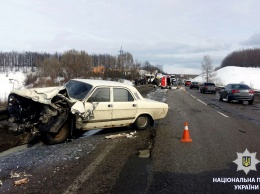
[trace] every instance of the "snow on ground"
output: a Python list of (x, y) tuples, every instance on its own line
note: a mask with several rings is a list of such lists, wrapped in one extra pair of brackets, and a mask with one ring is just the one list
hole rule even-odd
[[(260, 68), (251, 68), (241, 67), (230, 66), (219, 69), (215, 73), (215, 75), (212, 81), (218, 86), (224, 86), (230, 83), (242, 83), (246, 84), (252, 88), (260, 91)], [(204, 82), (205, 80), (201, 77), (203, 76), (199, 76), (195, 78), (192, 81)]]
[(0, 101), (2, 101), (7, 99), (9, 94), (11, 90), (16, 89), (20, 89), (24, 87), (24, 83), (26, 76), (24, 73), (20, 72), (8, 72), (8, 74), (6, 73), (1, 72), (0, 75), (1, 84), (0, 87)]

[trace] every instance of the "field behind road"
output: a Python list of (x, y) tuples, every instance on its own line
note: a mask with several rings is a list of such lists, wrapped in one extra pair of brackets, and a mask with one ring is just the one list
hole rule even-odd
[[(205, 105), (207, 104), (218, 103), (217, 96), (210, 94), (206, 94), (195, 93), (191, 96), (184, 88), (179, 90), (169, 90), (167, 94), (167, 102), (171, 109), (166, 119), (162, 120), (156, 131), (156, 135), (154, 148), (152, 152), (153, 168), (153, 177), (150, 183), (149, 193), (235, 193), (235, 185), (245, 185), (249, 184), (256, 185), (260, 183), (245, 183), (241, 182), (235, 183), (229, 183), (213, 182), (213, 178), (236, 178), (240, 177), (249, 178), (255, 178), (259, 177), (260, 169), (260, 164), (256, 165), (258, 171), (251, 171), (246, 175), (244, 171), (237, 171), (237, 165), (233, 161), (237, 159), (237, 152), (242, 153), (247, 149), (251, 152), (257, 152), (256, 158), (260, 159), (260, 124), (243, 116), (243, 109), (239, 109), (235, 113), (226, 111), (225, 106), (242, 106), (244, 105), (222, 103), (218, 105), (223, 107)], [(179, 140), (183, 137), (184, 126), (184, 122), (188, 122), (189, 132), (193, 143), (184, 143)], [(260, 120), (260, 114), (259, 109), (252, 113), (258, 118), (258, 123)], [(203, 99), (205, 104), (201, 103), (198, 99)], [(223, 111), (225, 116), (219, 113)], [(239, 118), (236, 114), (240, 115)]]

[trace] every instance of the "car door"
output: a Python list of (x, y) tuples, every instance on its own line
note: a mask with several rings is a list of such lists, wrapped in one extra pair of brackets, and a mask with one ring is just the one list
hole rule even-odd
[(121, 126), (126, 126), (133, 122), (137, 113), (138, 103), (130, 91), (126, 88), (124, 88), (114, 87), (112, 93), (113, 91), (113, 111), (112, 122), (112, 126), (116, 127)]
[(111, 127), (112, 121), (112, 116), (113, 108), (111, 98), (111, 91), (110, 87), (97, 87), (92, 93), (87, 100), (87, 102), (91, 103), (94, 105), (93, 112), (93, 118), (83, 120), (83, 123), (82, 128), (88, 129), (99, 128), (106, 128)]

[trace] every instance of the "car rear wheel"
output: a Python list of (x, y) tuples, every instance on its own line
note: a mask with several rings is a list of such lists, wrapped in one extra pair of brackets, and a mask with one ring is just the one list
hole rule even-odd
[(45, 134), (45, 138), (48, 144), (56, 144), (64, 142), (67, 138), (68, 138), (70, 130), (70, 125), (68, 119), (61, 127), (57, 133), (52, 133), (50, 132)]
[(148, 116), (146, 115), (140, 115), (136, 120), (134, 124), (137, 129), (140, 130), (146, 129), (150, 124), (150, 120)]
[(227, 103), (231, 102), (231, 100), (228, 94), (227, 93), (226, 98)]
[(219, 101), (223, 101), (223, 97), (222, 99), (221, 95), (219, 95)]

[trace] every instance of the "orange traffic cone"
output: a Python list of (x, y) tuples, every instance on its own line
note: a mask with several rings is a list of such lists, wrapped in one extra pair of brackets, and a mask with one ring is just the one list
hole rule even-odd
[(192, 142), (192, 139), (190, 137), (188, 128), (188, 124), (186, 121), (184, 124), (184, 128), (183, 139), (182, 137), (181, 142)]

